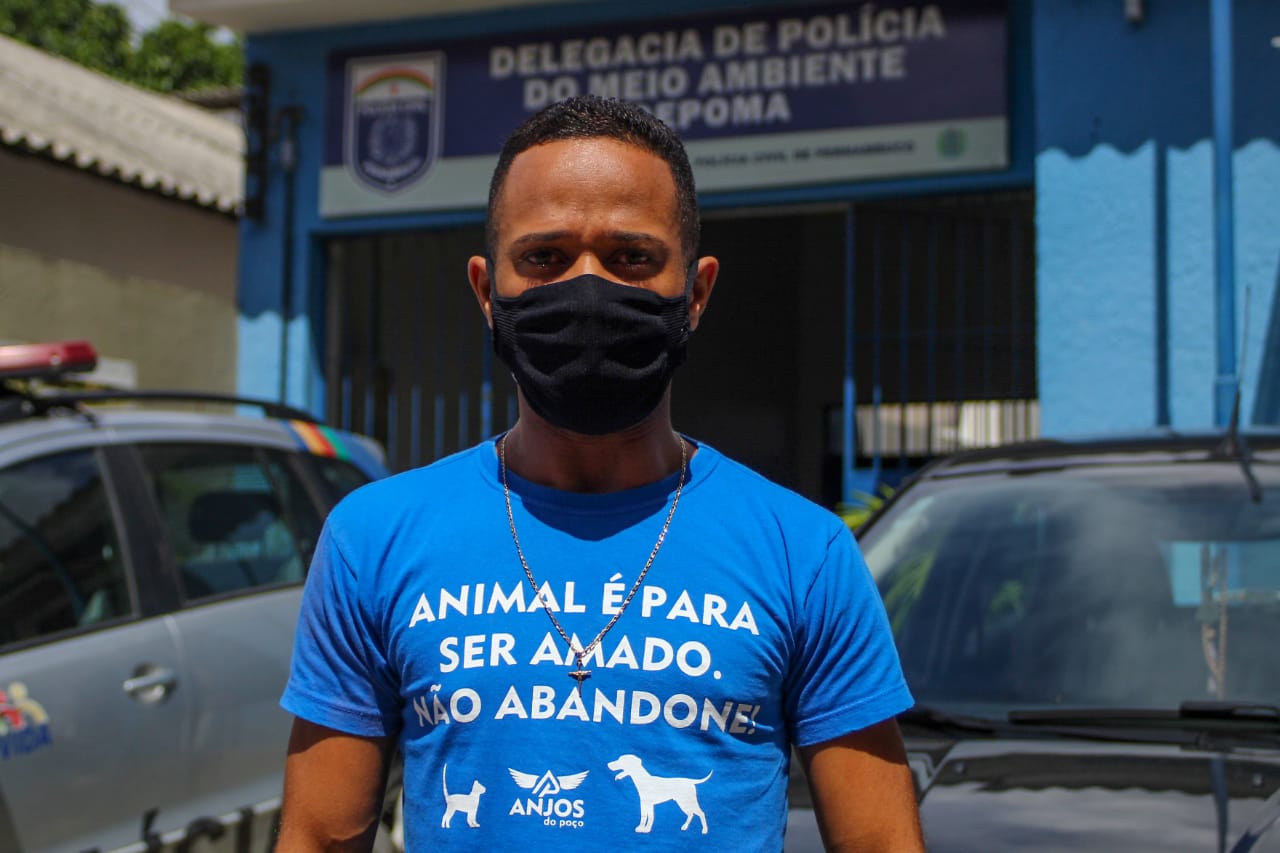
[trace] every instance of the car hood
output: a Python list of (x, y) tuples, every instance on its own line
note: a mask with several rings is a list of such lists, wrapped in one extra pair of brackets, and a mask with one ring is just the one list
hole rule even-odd
[(1273, 751), (1220, 753), (1185, 750), (1176, 746), (1048, 740), (908, 740), (911, 765), (922, 792), (921, 816), (929, 849), (935, 853), (950, 851), (1158, 849), (1164, 851), (1230, 851), (1240, 853), (1255, 849), (1280, 849), (1280, 831), (1275, 824), (1280, 812), (1280, 753)]

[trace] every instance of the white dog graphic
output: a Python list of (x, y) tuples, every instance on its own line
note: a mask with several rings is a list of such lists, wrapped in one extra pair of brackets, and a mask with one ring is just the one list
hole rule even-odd
[(615, 780), (630, 778), (636, 788), (640, 801), (640, 823), (634, 830), (639, 833), (648, 833), (652, 830), (655, 806), (673, 800), (687, 816), (680, 830), (687, 830), (695, 815), (701, 822), (702, 835), (708, 832), (705, 815), (698, 803), (696, 786), (712, 778), (710, 772), (701, 779), (656, 777), (644, 770), (641, 759), (633, 754), (624, 754), (607, 765), (609, 769), (617, 772)]

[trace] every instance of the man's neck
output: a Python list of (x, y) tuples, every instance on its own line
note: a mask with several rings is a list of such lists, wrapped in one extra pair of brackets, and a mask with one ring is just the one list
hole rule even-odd
[(522, 399), (519, 420), (505, 438), (505, 459), (509, 470), (534, 483), (565, 491), (585, 493), (605, 493), (648, 485), (680, 470), (681, 440), (672, 429), (668, 402), (665, 398), (658, 408), (641, 422), (621, 432), (598, 436), (580, 434), (556, 427), (529, 410)]

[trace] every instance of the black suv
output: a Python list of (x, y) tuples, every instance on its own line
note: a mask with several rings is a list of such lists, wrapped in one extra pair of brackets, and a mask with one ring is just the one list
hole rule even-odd
[(1220, 850), (1280, 849), (1280, 832), (1271, 827), (1280, 815), (1280, 432), (1235, 433), (1166, 434), (1072, 442), (1048, 441), (959, 454), (928, 467), (859, 531), (861, 545), (881, 591), (917, 707), (900, 718), (920, 792), (922, 818), (930, 850)]

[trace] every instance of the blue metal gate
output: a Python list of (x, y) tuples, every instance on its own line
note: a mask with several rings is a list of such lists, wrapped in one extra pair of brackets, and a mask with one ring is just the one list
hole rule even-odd
[(1033, 195), (1026, 193), (972, 195), (859, 205), (846, 210), (845, 308), (846, 318), (844, 397), (838, 417), (843, 458), (842, 499), (847, 502), (897, 482), (931, 458), (960, 449), (1034, 437), (1040, 433), (1036, 392)]

